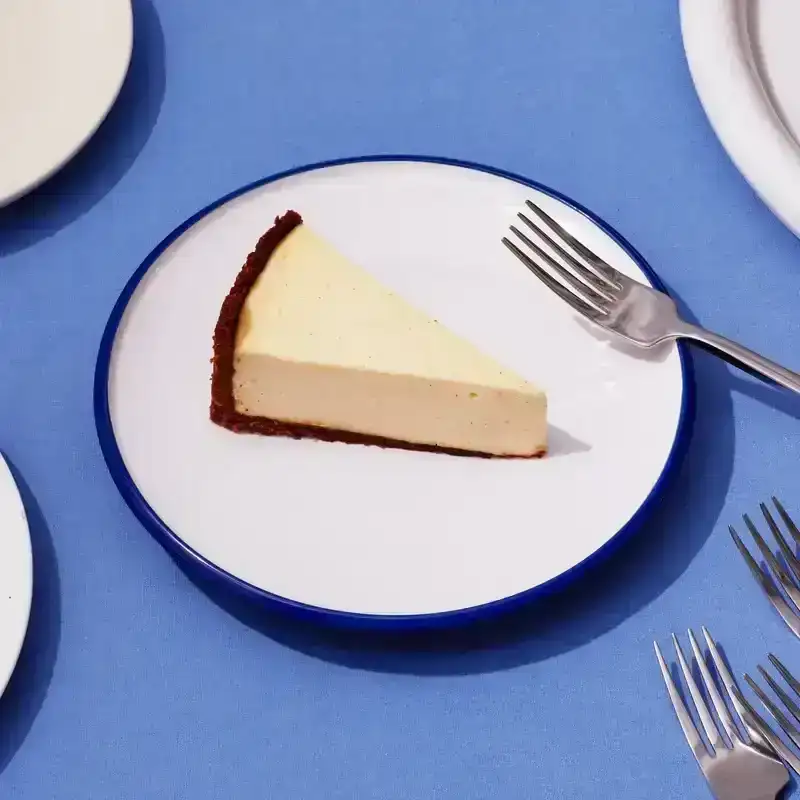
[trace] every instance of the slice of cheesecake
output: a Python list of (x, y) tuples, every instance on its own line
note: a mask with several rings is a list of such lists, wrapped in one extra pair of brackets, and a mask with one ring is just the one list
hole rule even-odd
[(233, 431), (497, 457), (536, 457), (546, 453), (546, 400), (544, 392), (415, 308), (351, 262), (308, 228), (297, 213), (289, 210), (261, 237), (224, 301), (214, 335), (211, 420)]

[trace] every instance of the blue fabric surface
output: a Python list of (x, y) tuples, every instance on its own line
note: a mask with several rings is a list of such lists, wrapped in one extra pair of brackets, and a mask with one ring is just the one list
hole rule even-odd
[(676, 3), (501, 0), (192, 1), (135, 0), (136, 40), (132, 69), (118, 103), (96, 137), (62, 173), (32, 195), (0, 212), (0, 443), (23, 485), (35, 545), (36, 585), (31, 628), (20, 665), (0, 705), (0, 796), (22, 800), (52, 798), (459, 798), (704, 798), (709, 796), (668, 704), (652, 653), (652, 639), (706, 623), (720, 641), (737, 671), (750, 670), (772, 649), (800, 673), (800, 649), (756, 588), (727, 537), (726, 526), (774, 492), (800, 515), (800, 400), (762, 386), (705, 355), (697, 355), (698, 411), (689, 455), (661, 507), (642, 532), (575, 586), (515, 618), (464, 636), (442, 635), (405, 644), (309, 631), (267, 618), (191, 581), (135, 521), (107, 475), (95, 436), (91, 399), (94, 360), (104, 324), (122, 285), (156, 242), (197, 209), (247, 181), (304, 163), (345, 156), (402, 151), (469, 159), (527, 175), (571, 195), (608, 220), (644, 254), (696, 319), (796, 369), (800, 368), (800, 244), (755, 197), (718, 144), (695, 96), (682, 51)]

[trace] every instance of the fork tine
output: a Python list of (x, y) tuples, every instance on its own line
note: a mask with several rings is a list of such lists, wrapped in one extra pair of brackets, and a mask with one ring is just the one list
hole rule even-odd
[(787, 584), (791, 585), (792, 581), (780, 563), (775, 557), (766, 542), (756, 528), (749, 515), (745, 514), (743, 518), (746, 525), (757, 546), (767, 563), (772, 569), (782, 584)]
[(738, 688), (728, 667), (717, 647), (707, 628), (703, 625), (702, 632), (713, 661), (715, 669), (728, 696), (747, 734), (743, 740), (757, 742), (769, 749), (765, 739), (758, 728), (748, 722), (745, 708), (740, 702), (737, 695)]
[(580, 277), (594, 289), (600, 293), (606, 295), (609, 300), (613, 300), (613, 292), (618, 289), (609, 279), (593, 271), (580, 262), (560, 245), (539, 226), (524, 214), (520, 212), (517, 216), (571, 266)]
[(771, 581), (771, 576), (762, 569), (753, 558), (746, 546), (744, 545), (733, 526), (729, 526), (729, 532), (740, 553), (756, 579), (769, 594), (769, 589), (764, 585), (768, 580)]
[(800, 531), (779, 500), (774, 495), (771, 499), (784, 523), (797, 544), (800, 545)]
[(598, 292), (595, 287), (579, 279), (560, 264), (515, 226), (511, 225), (510, 230), (567, 283), (571, 286), (581, 299), (586, 300), (604, 310), (606, 302), (613, 300), (613, 295)]
[(800, 594), (792, 579), (769, 548), (769, 545), (764, 541), (764, 537), (759, 533), (749, 516), (745, 513), (744, 521), (748, 528), (753, 539), (764, 557), (764, 559), (778, 578), (778, 582), (796, 605), (800, 602)]
[(729, 526), (729, 532), (750, 570), (764, 591), (772, 605), (795, 635), (800, 639), (800, 617), (790, 607), (780, 592), (771, 575), (758, 566), (732, 526)]
[(688, 636), (694, 657), (697, 663), (704, 683), (719, 718), (731, 742), (742, 741), (733, 719), (718, 690), (716, 683), (711, 674), (692, 630), (688, 630)]
[(541, 267), (508, 238), (504, 237), (502, 241), (511, 251), (520, 260), (552, 291), (573, 308), (576, 312), (594, 322), (598, 321), (602, 314), (564, 287), (561, 283), (550, 276), (548, 272)]
[(788, 694), (772, 677), (760, 664), (757, 668), (770, 687), (781, 700), (785, 706), (796, 720), (800, 721), (800, 708), (792, 699)]
[[(757, 530), (749, 516), (745, 514), (743, 518), (760, 551), (778, 579), (779, 584), (789, 597), (796, 609), (800, 609), (800, 590), (792, 578), (786, 571), (783, 566), (775, 557), (763, 538)], [(785, 603), (781, 594), (777, 592), (775, 597), (771, 598), (774, 604), (795, 634), (800, 638), (800, 616)], [(779, 606), (781, 602), (786, 613), (790, 614), (791, 623)], [(778, 530), (778, 538), (782, 539)]]
[(782, 534), (769, 509), (764, 503), (760, 503), (760, 508), (769, 528), (779, 547), (788, 567), (796, 581), (800, 582), (800, 562), (789, 546), (786, 540)]
[(773, 665), (778, 671), (790, 687), (800, 696), (800, 684), (778, 658), (773, 654), (769, 654), (768, 658)]
[(602, 259), (568, 232), (537, 205), (528, 199), (526, 206), (536, 214), (557, 236), (563, 240), (605, 278), (620, 289), (620, 273)]
[(740, 691), (738, 687), (734, 687), (733, 695), (737, 703), (742, 707), (744, 714), (743, 718), (747, 726), (758, 731), (760, 740), (767, 742), (769, 746), (779, 755), (781, 759), (800, 775), (800, 761), (775, 733), (763, 718), (754, 708)]
[(745, 673), (744, 678), (779, 725), (793, 743), (800, 748), (800, 732), (773, 701), (749, 675)]
[(690, 693), (694, 702), (700, 720), (707, 737), (715, 751), (719, 751), (728, 747), (710, 713), (703, 697), (688, 665), (677, 637), (673, 634), (672, 639), (677, 655), (679, 664)]
[(655, 652), (670, 700), (686, 739), (697, 761), (702, 764), (701, 759), (710, 755), (706, 746), (698, 732), (669, 672), (658, 644), (654, 642)]

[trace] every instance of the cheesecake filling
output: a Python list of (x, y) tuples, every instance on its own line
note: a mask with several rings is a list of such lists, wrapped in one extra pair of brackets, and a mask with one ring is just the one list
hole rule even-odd
[(541, 392), (527, 393), (501, 388), (426, 379), (415, 376), (354, 369), (286, 360), (265, 354), (245, 354), (237, 358), (234, 377), (234, 396), (238, 413), (427, 444), (438, 447), (490, 453), (503, 456), (540, 454), (546, 449), (546, 398)]

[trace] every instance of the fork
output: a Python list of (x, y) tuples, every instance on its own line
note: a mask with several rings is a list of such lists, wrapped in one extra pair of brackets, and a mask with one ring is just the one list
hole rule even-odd
[[(729, 526), (730, 535), (750, 570), (774, 607), (795, 635), (800, 639), (800, 561), (783, 534), (771, 511), (766, 504), (760, 503), (760, 510), (778, 546), (783, 563), (775, 556), (749, 516), (745, 514), (743, 518), (745, 524), (769, 568), (760, 566), (752, 556), (733, 526)], [(800, 545), (800, 531), (780, 501), (774, 495), (771, 500), (779, 516), (795, 545)]]
[[(800, 749), (800, 731), (781, 710), (777, 703), (746, 673), (745, 679), (791, 742)], [(766, 669), (759, 665), (758, 670), (768, 685), (790, 713), (796, 720), (800, 720), (800, 708), (785, 689), (778, 683)], [(769, 653), (769, 661), (790, 688), (796, 695), (800, 695), (800, 684), (791, 673), (775, 655)], [(800, 775), (800, 760), (784, 745), (785, 752), (781, 754), (784, 760), (794, 772)], [(765, 736), (771, 737), (780, 742), (765, 721), (761, 719), (758, 727)]]
[(728, 339), (682, 320), (674, 302), (668, 295), (630, 278), (614, 268), (574, 237), (535, 203), (526, 200), (526, 205), (542, 226), (520, 211), (518, 217), (538, 240), (539, 245), (514, 224), (509, 229), (519, 242), (527, 248), (527, 252), (506, 236), (501, 240), (545, 285), (588, 321), (623, 338), (637, 347), (651, 348), (665, 342), (683, 338), (715, 353), (731, 363), (763, 379), (800, 393), (800, 375)]
[[(696, 709), (707, 743), (698, 731), (671, 675), (657, 642), (653, 644), (671, 702), (690, 747), (715, 797), (719, 800), (775, 800), (789, 781), (789, 772), (776, 756), (767, 734), (771, 734), (777, 745), (788, 750), (776, 736), (766, 729), (766, 724), (742, 696), (708, 631), (703, 627), (703, 634), (720, 683), (715, 681), (692, 631), (688, 635), (695, 663), (713, 707), (713, 712), (701, 693), (676, 636), (672, 638), (680, 668)], [(736, 723), (728, 705), (734, 706), (740, 725)], [(715, 721), (714, 710), (721, 725)], [(726, 694), (727, 704), (721, 693)]]

